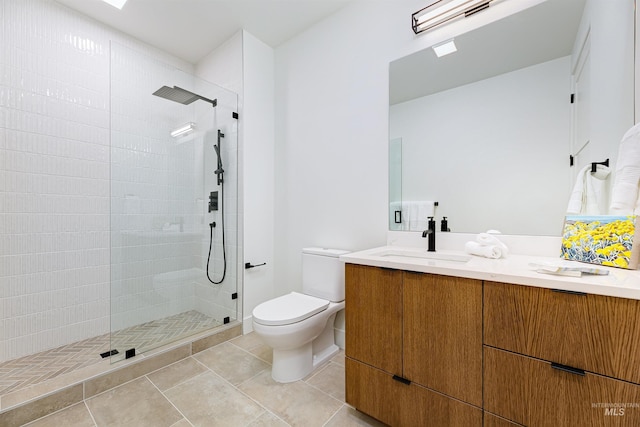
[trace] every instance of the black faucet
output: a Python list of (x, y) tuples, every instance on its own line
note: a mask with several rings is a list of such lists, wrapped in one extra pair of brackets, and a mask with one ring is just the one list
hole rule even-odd
[(435, 248), (436, 244), (435, 240), (436, 228), (436, 223), (433, 217), (428, 217), (428, 229), (423, 231), (422, 236), (424, 238), (428, 237), (428, 252), (435, 252), (436, 250)]

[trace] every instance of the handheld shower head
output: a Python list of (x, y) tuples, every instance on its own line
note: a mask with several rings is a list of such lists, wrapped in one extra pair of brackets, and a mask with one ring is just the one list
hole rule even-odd
[(219, 173), (224, 172), (223, 168), (222, 167), (222, 163), (219, 145), (215, 143), (214, 148), (215, 149), (217, 156), (217, 169), (215, 172), (215, 173)]
[(224, 182), (224, 177), (223, 179), (224, 172), (220, 147), (221, 147), (221, 139), (225, 135), (218, 129), (217, 142), (218, 143), (214, 144), (214, 149), (217, 155), (217, 170), (213, 172), (217, 175), (217, 181), (218, 185)]
[(217, 99), (212, 100), (179, 87), (175, 86), (172, 87), (164, 86), (159, 89), (152, 94), (157, 96), (176, 102), (180, 103), (184, 105), (188, 105), (192, 103), (197, 100), (202, 100), (211, 103), (214, 108), (217, 104)]

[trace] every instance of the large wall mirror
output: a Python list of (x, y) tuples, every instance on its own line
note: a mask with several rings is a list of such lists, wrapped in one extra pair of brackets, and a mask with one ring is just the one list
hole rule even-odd
[[(578, 173), (585, 165), (609, 159), (611, 168), (615, 167), (618, 145), (623, 135), (634, 123), (635, 0), (549, 0), (456, 37), (457, 52), (438, 58), (431, 47), (390, 63), (389, 230), (417, 230), (427, 219), (414, 217), (432, 213), (431, 202), (439, 202), (434, 214), (437, 221), (447, 216), (451, 232), (475, 233), (495, 228), (505, 234), (551, 236), (560, 234), (570, 195)], [(603, 181), (599, 202), (606, 211), (610, 182)]]

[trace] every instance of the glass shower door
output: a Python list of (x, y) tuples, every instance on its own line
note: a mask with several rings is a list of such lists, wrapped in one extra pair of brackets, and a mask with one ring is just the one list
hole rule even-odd
[(111, 47), (111, 303), (111, 361), (117, 361), (191, 335), (216, 328), (237, 320), (237, 264), (237, 181), (237, 95), (171, 66), (114, 43)]

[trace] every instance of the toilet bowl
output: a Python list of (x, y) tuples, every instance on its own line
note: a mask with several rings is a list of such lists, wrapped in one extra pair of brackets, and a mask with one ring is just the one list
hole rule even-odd
[(272, 377), (276, 382), (286, 383), (302, 379), (312, 372), (314, 368), (328, 360), (339, 351), (334, 338), (334, 322), (337, 312), (344, 308), (344, 266), (338, 257), (348, 251), (313, 248), (303, 249), (303, 293), (293, 292), (259, 304), (253, 311), (253, 330), (273, 351)]

